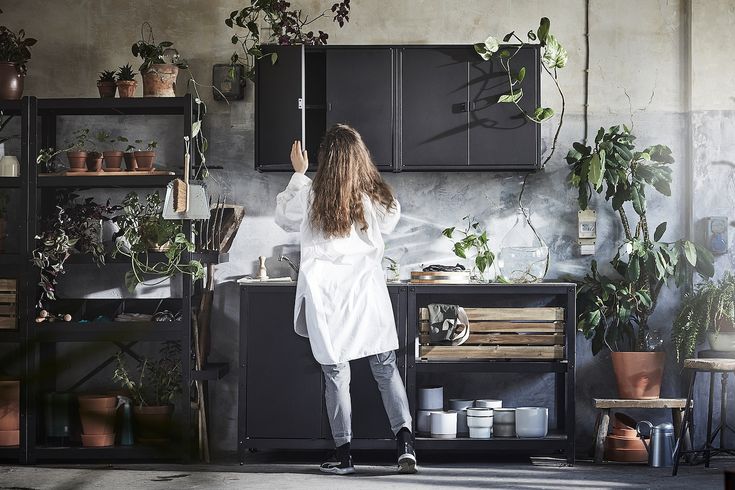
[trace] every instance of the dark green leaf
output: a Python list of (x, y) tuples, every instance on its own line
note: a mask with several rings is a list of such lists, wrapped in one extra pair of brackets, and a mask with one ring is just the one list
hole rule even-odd
[(527, 36), (530, 41), (534, 41), (537, 40), (537, 37), (533, 30), (529, 30), (527, 34)]
[(683, 247), (684, 253), (687, 260), (691, 266), (697, 266), (697, 251), (694, 244), (689, 241), (683, 241)]
[(517, 103), (523, 97), (523, 93), (522, 89), (518, 89), (513, 93), (501, 95), (498, 100), (499, 103)]
[(442, 235), (448, 238), (452, 238), (453, 233), (455, 229), (455, 227), (450, 227), (452, 228), (447, 228), (442, 231)]
[(464, 247), (461, 241), (454, 244), (454, 254), (462, 258), (467, 258), (466, 255)]
[(550, 27), (550, 20), (546, 17), (541, 17), (540, 24), (537, 30), (537, 36), (542, 46), (545, 45), (549, 31)]
[(522, 82), (525, 77), (526, 73), (526, 68), (524, 67), (520, 68), (520, 69), (516, 78), (518, 82)]
[(604, 172), (604, 164), (601, 159), (599, 154), (595, 152), (592, 156), (590, 160), (589, 173), (589, 180), (591, 184), (595, 190), (600, 189), (602, 183)]
[(658, 225), (654, 233), (654, 241), (660, 241), (663, 236), (665, 232), (667, 227), (667, 223), (666, 222), (662, 222), (662, 223)]
[(631, 256), (627, 266), (626, 277), (629, 282), (633, 282), (637, 281), (640, 275), (640, 267), (639, 258), (636, 256)]
[(506, 34), (503, 38), (503, 42), (505, 42), (507, 43), (513, 36), (514, 35), (514, 31), (509, 32), (511, 33)]
[(554, 116), (554, 112), (553, 109), (546, 107), (547, 108), (542, 107), (538, 107), (534, 112), (534, 117), (537, 121), (542, 122)]

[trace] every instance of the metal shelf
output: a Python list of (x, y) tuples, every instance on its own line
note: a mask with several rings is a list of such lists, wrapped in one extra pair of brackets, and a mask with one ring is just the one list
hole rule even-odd
[(0, 188), (20, 188), (22, 183), (21, 177), (0, 177)]
[(0, 447), (0, 461), (4, 461), (13, 460), (16, 462), (20, 459), (20, 454), (21, 454), (19, 446), (13, 446), (9, 447)]
[(19, 254), (15, 253), (0, 253), (0, 265), (25, 265), (24, 260), (25, 262), (25, 257)]
[(0, 343), (18, 343), (22, 342), (22, 338), (19, 329), (0, 329)]
[(0, 111), (2, 111), (4, 115), (22, 115), (23, 100), (0, 100)]
[(46, 175), (41, 174), (37, 180), (37, 186), (43, 188), (163, 188), (167, 186), (169, 182), (176, 178), (176, 175), (143, 175), (107, 176), (92, 175), (72, 176)]
[(150, 341), (181, 340), (185, 325), (180, 321), (172, 322), (58, 322), (37, 324), (30, 335), (37, 338), (39, 342), (73, 342), (96, 341)]
[(567, 435), (557, 432), (550, 432), (545, 438), (502, 438), (480, 439), (463, 438), (443, 439), (423, 437), (416, 437), (416, 450), (495, 450), (533, 452), (541, 453), (566, 450), (568, 445)]
[(40, 116), (51, 115), (181, 115), (188, 109), (190, 95), (179, 97), (145, 97), (123, 98), (60, 98), (38, 99), (38, 111)]
[(70, 446), (36, 446), (33, 451), (37, 459), (50, 460), (62, 460), (66, 461), (75, 460), (87, 461), (92, 460), (150, 460), (154, 459), (163, 460), (177, 460), (182, 458), (183, 454), (180, 446), (169, 445), (155, 446), (134, 445), (130, 446), (92, 447)]
[(468, 372), (487, 372), (520, 373), (524, 372), (533, 373), (562, 373), (567, 371), (568, 367), (568, 362), (564, 361), (526, 361), (500, 360), (496, 359), (490, 360), (464, 361), (426, 361), (417, 359), (415, 362), (415, 368), (418, 373), (444, 373), (451, 372), (455, 373)]
[[(200, 261), (205, 264), (210, 263), (218, 264), (219, 263), (224, 263), (229, 261), (229, 254), (212, 251), (196, 252), (191, 254), (191, 259)], [(87, 254), (73, 254), (67, 260), (66, 264), (75, 265), (93, 265), (95, 263), (91, 255)], [(130, 264), (130, 258), (119, 253), (115, 258), (105, 255), (105, 264)], [(148, 252), (148, 259), (153, 262), (162, 261), (167, 262), (165, 254), (161, 252)]]

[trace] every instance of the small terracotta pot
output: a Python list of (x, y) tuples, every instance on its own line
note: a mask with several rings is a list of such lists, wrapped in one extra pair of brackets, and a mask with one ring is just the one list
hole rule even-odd
[(101, 170), (102, 168), (103, 155), (98, 152), (88, 152), (87, 154), (86, 163), (87, 171), (92, 172), (96, 172)]
[(133, 171), (137, 169), (137, 165), (135, 157), (134, 152), (125, 152), (124, 155), (124, 159), (127, 171)]
[(69, 151), (66, 153), (70, 168), (69, 171), (72, 172), (81, 172), (86, 171), (86, 164), (87, 152), (83, 151)]
[(20, 380), (14, 379), (5, 379), (0, 381), (0, 431), (14, 431), (19, 430), (20, 426), (19, 412), (20, 392)]
[(101, 98), (114, 98), (117, 90), (116, 82), (112, 81), (98, 81), (97, 84), (98, 90)]
[(154, 165), (155, 157), (155, 151), (135, 151), (134, 155), (137, 167), (136, 170), (141, 171), (148, 171), (152, 169)]
[(97, 410), (113, 408), (117, 407), (117, 397), (113, 395), (100, 395), (92, 394), (90, 395), (78, 395), (77, 399), (78, 399), (80, 411)]
[(94, 435), (114, 433), (116, 410), (115, 406), (108, 408), (79, 410), (83, 434)]
[(19, 445), (20, 437), (20, 430), (12, 430), (6, 431), (0, 430), (0, 447), (17, 446)]
[(123, 158), (123, 151), (104, 151), (103, 154), (105, 166), (105, 171), (117, 172), (121, 171), (121, 167)]
[(618, 389), (619, 397), (625, 399), (659, 399), (665, 359), (665, 352), (612, 352), (611, 357)]
[(171, 423), (174, 405), (166, 405), (162, 406), (133, 406), (133, 420), (135, 425), (136, 437), (140, 442), (151, 441), (159, 441), (168, 440), (170, 436)]
[(175, 97), (176, 81), (179, 69), (175, 64), (152, 64), (149, 69), (142, 73), (143, 87), (143, 97)]
[(0, 100), (16, 100), (21, 99), (23, 92), (25, 76), (18, 73), (16, 63), (4, 62), (0, 62)]
[(117, 86), (118, 94), (120, 98), (131, 98), (135, 96), (135, 92), (137, 87), (137, 81), (133, 80), (125, 80), (121, 81), (116, 81)]
[(114, 445), (115, 437), (115, 433), (108, 434), (81, 434), (82, 441), (82, 445), (86, 447), (108, 447)]

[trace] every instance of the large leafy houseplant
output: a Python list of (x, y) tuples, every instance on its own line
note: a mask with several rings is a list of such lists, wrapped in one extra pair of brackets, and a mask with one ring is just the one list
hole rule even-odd
[(671, 150), (665, 145), (656, 145), (637, 151), (634, 144), (635, 138), (628, 127), (613, 126), (607, 130), (600, 128), (591, 147), (577, 141), (566, 157), (570, 170), (570, 184), (578, 189), (578, 202), (581, 209), (586, 209), (593, 194), (602, 194), (619, 218), (624, 234), (623, 240), (610, 263), (613, 271), (609, 276), (599, 271), (596, 261), (592, 262), (590, 273), (581, 281), (577, 297), (578, 313), (578, 327), (591, 342), (593, 354), (597, 354), (605, 345), (614, 351), (656, 351), (661, 346), (650, 329), (649, 319), (655, 310), (661, 290), (671, 279), (678, 288), (685, 285), (690, 279), (693, 270), (705, 277), (711, 277), (714, 271), (712, 255), (696, 243), (683, 239), (668, 242), (663, 240), (667, 225), (662, 221), (652, 233), (648, 221), (646, 195), (651, 189), (666, 196), (671, 196), (672, 166), (674, 160)]
[(703, 341), (706, 333), (717, 335), (723, 330), (732, 331), (735, 320), (735, 275), (728, 272), (718, 281), (705, 281), (697, 285), (693, 291), (685, 295), (681, 306), (673, 325), (671, 335), (673, 343), (676, 349), (677, 358), (680, 362), (693, 355), (697, 344)]
[[(125, 274), (125, 284), (131, 293), (140, 283), (157, 284), (178, 273), (189, 274), (195, 279), (203, 278), (203, 266), (198, 260), (191, 260), (185, 264), (182, 255), (186, 252), (193, 252), (195, 247), (183, 232), (179, 221), (164, 220), (161, 214), (162, 204), (158, 192), (148, 194), (142, 202), (138, 195), (132, 191), (125, 198), (122, 205), (122, 212), (113, 219), (119, 227), (112, 256), (121, 254), (130, 258), (132, 268)], [(165, 260), (153, 261), (148, 254), (151, 249), (163, 252)], [(146, 281), (147, 276), (158, 276), (158, 281)]]
[(0, 62), (14, 63), (18, 74), (24, 75), (27, 71), (26, 64), (31, 58), (30, 48), (38, 41), (34, 38), (27, 37), (25, 32), (22, 28), (16, 33), (4, 25), (0, 27)]
[[(302, 44), (307, 45), (327, 45), (328, 34), (320, 30), (316, 33), (306, 30), (307, 26), (331, 13), (334, 21), (342, 28), (349, 20), (350, 0), (344, 0), (333, 5), (312, 18), (304, 14), (301, 9), (291, 8), (291, 3), (284, 0), (251, 0), (250, 5), (231, 12), (224, 22), (227, 26), (235, 31), (231, 38), (232, 44), (237, 45), (243, 50), (241, 54), (235, 51), (231, 57), (231, 64), (244, 64), (246, 78), (255, 82), (255, 61), (269, 55), (273, 64), (277, 61), (276, 53), (263, 54), (261, 43), (269, 41), (282, 45)], [(263, 22), (271, 32), (267, 38), (263, 38), (261, 29)]]
[(171, 404), (177, 395), (182, 392), (181, 383), (182, 368), (181, 359), (181, 344), (176, 341), (166, 341), (160, 349), (159, 358), (152, 360), (146, 357), (139, 361), (137, 377), (130, 372), (120, 352), (116, 358), (116, 365), (113, 375), (113, 380), (121, 385), (131, 396), (136, 406), (162, 406)]

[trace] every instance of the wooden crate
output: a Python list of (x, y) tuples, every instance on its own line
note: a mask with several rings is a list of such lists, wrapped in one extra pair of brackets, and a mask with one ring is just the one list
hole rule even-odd
[(17, 279), (0, 279), (0, 329), (17, 329)]
[(482, 359), (562, 359), (564, 355), (564, 308), (548, 307), (530, 307), (526, 308), (465, 308), (470, 324), (470, 336), (462, 346), (452, 346), (430, 345), (428, 308), (421, 308), (419, 312), (419, 354), (421, 358), (441, 360)]

